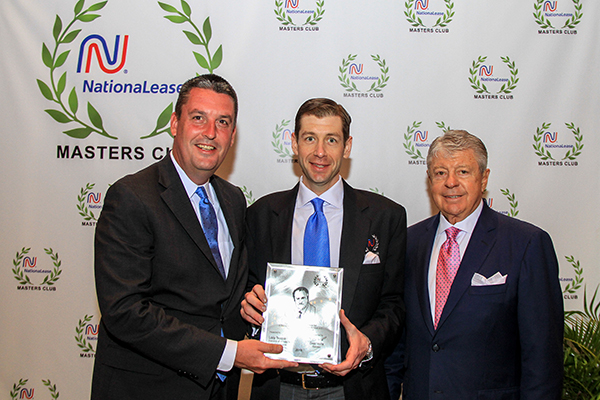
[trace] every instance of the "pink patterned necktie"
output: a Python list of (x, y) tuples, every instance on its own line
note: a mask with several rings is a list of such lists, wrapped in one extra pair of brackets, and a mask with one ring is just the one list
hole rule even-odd
[(438, 324), (454, 279), (460, 265), (460, 250), (456, 238), (461, 229), (451, 227), (445, 230), (447, 237), (446, 241), (442, 244), (438, 259), (436, 273), (435, 317), (434, 322), (434, 329), (437, 329)]

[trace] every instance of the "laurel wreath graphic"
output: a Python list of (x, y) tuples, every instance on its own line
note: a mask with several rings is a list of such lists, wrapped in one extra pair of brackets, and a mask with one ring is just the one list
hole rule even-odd
[(59, 393), (57, 390), (56, 385), (53, 385), (49, 379), (47, 380), (43, 380), (42, 378), (42, 382), (49, 390), (53, 399), (58, 399), (59, 395)]
[(17, 279), (22, 286), (28, 284), (33, 285), (28, 276), (24, 274), (24, 273), (21, 267), (21, 263), (25, 255), (28, 254), (31, 248), (27, 248), (23, 247), (20, 252), (16, 252), (16, 258), (12, 260), (14, 268), (12, 269), (15, 279)]
[[(66, 70), (57, 81), (56, 76), (57, 69), (64, 65), (69, 55), (70, 49), (59, 54), (59, 46), (73, 42), (82, 30), (78, 29), (71, 30), (76, 22), (84, 23), (91, 22), (100, 17), (96, 12), (104, 8), (108, 2), (107, 0), (96, 3), (84, 10), (85, 0), (79, 0), (74, 7), (74, 18), (65, 26), (57, 13), (53, 29), (54, 46), (51, 52), (47, 45), (43, 42), (42, 51), (42, 60), (45, 66), (50, 69), (50, 85), (37, 78), (38, 86), (42, 94), (46, 99), (55, 103), (59, 106), (60, 110), (52, 109), (45, 110), (54, 120), (62, 124), (75, 123), (80, 127), (63, 131), (67, 136), (78, 139), (86, 139), (92, 132), (111, 139), (119, 139), (106, 131), (102, 117), (96, 108), (89, 101), (87, 105), (87, 115), (90, 123), (85, 122), (78, 117), (79, 105), (79, 100), (75, 86), (73, 86), (67, 98), (66, 105), (63, 99), (63, 95), (67, 86), (67, 74)], [(143, 139), (157, 135), (169, 129), (158, 130), (168, 125), (173, 105), (169, 105), (158, 117), (155, 129)]]
[(293, 157), (293, 153), (288, 149), (290, 148), (285, 147), (281, 138), (281, 135), (284, 127), (288, 126), (291, 121), (289, 120), (282, 120), (281, 124), (276, 124), (275, 131), (272, 132), (273, 141), (271, 142), (275, 152), (281, 157)]
[(436, 124), (443, 132), (444, 133), (450, 130), (451, 129), (450, 126), (446, 126), (444, 122), (442, 121), (438, 122), (436, 122)]
[[(281, 22), (285, 26), (289, 25), (293, 26), (297, 26), (293, 21), (290, 16), (285, 13), (283, 5), (283, 0), (275, 0), (275, 10), (274, 10), (277, 20)], [(317, 8), (314, 13), (310, 14), (307, 19), (301, 26), (311, 25), (313, 26), (322, 20), (324, 12), (325, 12), (324, 7), (325, 0), (321, 0), (316, 2)]]
[(481, 82), (477, 76), (477, 74), (482, 63), (486, 61), (487, 56), (481, 56), (477, 60), (472, 61), (472, 66), (469, 70), (470, 76), (469, 80), (471, 83), (471, 87), (476, 90), (477, 93), (490, 93), (485, 85), (481, 83)]
[(419, 149), (416, 148), (414, 144), (412, 139), (416, 128), (420, 127), (423, 121), (414, 121), (413, 124), (407, 127), (407, 131), (404, 135), (405, 142), (403, 144), (406, 153), (413, 159), (424, 159), (424, 157), (421, 153)]
[(500, 89), (497, 93), (511, 93), (516, 87), (517, 82), (519, 81), (518, 74), (518, 70), (514, 62), (512, 62), (508, 56), (504, 57), (500, 56), (501, 59), (505, 65), (507, 65), (510, 71), (510, 77), (508, 82), (502, 85)]
[(425, 27), (425, 26), (420, 18), (416, 16), (416, 13), (413, 8), (415, 1), (416, 0), (408, 0), (405, 4), (405, 9), (404, 14), (406, 17), (408, 22), (414, 27), (421, 27), (419, 26)]
[(379, 55), (371, 55), (372, 59), (379, 65), (381, 74), (377, 81), (373, 83), (368, 91), (380, 92), (382, 88), (386, 86), (389, 79), (388, 75), (389, 69), (386, 65), (385, 59), (381, 59)]
[[(536, 155), (540, 157), (543, 160), (554, 160), (550, 151), (543, 146), (542, 139), (543, 133), (549, 129), (552, 123), (546, 123), (544, 122), (541, 127), (538, 127), (534, 136), (534, 142), (533, 146)], [(575, 145), (567, 151), (565, 155), (561, 160), (576, 160), (584, 146), (583, 142), (583, 136), (580, 131), (581, 130), (572, 123), (564, 123), (573, 134), (575, 138)]]
[[(541, 28), (546, 29), (550, 28), (554, 29), (554, 27), (548, 18), (547, 19), (542, 11), (542, 6), (545, 0), (536, 0), (534, 4), (534, 10), (535, 10), (533, 14), (535, 21)], [(580, 0), (572, 0), (575, 8), (575, 12), (573, 16), (568, 18), (562, 28), (569, 28), (574, 29), (580, 22), (583, 15), (582, 11), (582, 5)]]
[(509, 200), (510, 208), (510, 210), (508, 216), (512, 217), (516, 217), (517, 216), (519, 212), (517, 209), (518, 205), (518, 201), (516, 200), (515, 195), (510, 193), (511, 192), (507, 189), (500, 189), (501, 193)]
[(315, 12), (309, 16), (303, 25), (313, 25), (313, 26), (323, 18), (324, 10), (324, 6), (325, 0), (321, 0), (316, 2), (317, 8)]
[(253, 196), (253, 195), (252, 191), (247, 188), (246, 186), (242, 186), (241, 189), (245, 197), (247, 202), (247, 206), (249, 206), (253, 204), (256, 200)]
[(570, 129), (573, 134), (575, 138), (576, 143), (574, 147), (568, 150), (564, 157), (563, 156), (562, 160), (570, 159), (568, 160), (575, 160), (577, 156), (581, 155), (581, 151), (585, 145), (582, 144), (583, 136), (580, 131), (581, 130), (572, 123), (565, 123), (568, 129)]
[(83, 320), (80, 319), (77, 328), (75, 329), (77, 334), (75, 337), (78, 347), (85, 353), (95, 353), (95, 349), (88, 343), (83, 334), (86, 324), (90, 322), (93, 316), (85, 315)]
[[(416, 128), (420, 127), (422, 121), (418, 122), (414, 121), (412, 125), (407, 127), (407, 132), (404, 136), (405, 142), (403, 145), (406, 153), (414, 159), (425, 159), (421, 152), (414, 146), (413, 141), (413, 136)], [(436, 122), (436, 124), (442, 131), (444, 133), (450, 130), (450, 126), (446, 126), (443, 121)]]
[[(480, 67), (486, 60), (488, 56), (480, 56), (478, 59), (473, 61), (472, 66), (469, 70), (470, 76), (469, 80), (472, 88), (476, 90), (477, 93), (490, 93), (485, 85), (480, 80), (477, 75)], [(519, 80), (518, 75), (518, 69), (515, 63), (511, 61), (508, 56), (504, 57), (500, 56), (502, 62), (508, 66), (510, 73), (510, 77), (508, 81), (502, 85), (500, 89), (497, 93), (511, 93), (516, 87), (516, 85)]]
[[(347, 72), (351, 62), (357, 58), (356, 54), (349, 54), (347, 59), (342, 59), (342, 63), (339, 69), (340, 75), (337, 76), (340, 81), (340, 84), (344, 87), (347, 92), (353, 92), (351, 91), (361, 92), (358, 88), (355, 83), (350, 81), (349, 75)], [(381, 73), (377, 81), (373, 83), (369, 89), (365, 92), (379, 92), (386, 86), (389, 79), (388, 73), (390, 68), (386, 66), (386, 60), (381, 58), (377, 53), (376, 55), (371, 55), (371, 57), (378, 65)]]
[(582, 9), (582, 5), (579, 0), (573, 0), (573, 3), (575, 8), (575, 12), (573, 16), (568, 19), (565, 23), (562, 28), (567, 28), (574, 29), (577, 24), (579, 24), (583, 14), (581, 11)]
[(52, 272), (44, 277), (44, 279), (40, 285), (41, 286), (45, 284), (50, 286), (55, 284), (54, 283), (58, 280), (60, 275), (63, 271), (60, 269), (61, 263), (57, 253), (55, 254), (51, 248), (47, 248), (49, 249), (44, 248), (45, 253), (49, 255), (53, 262), (54, 268)]
[(452, 18), (454, 15), (453, 7), (454, 9), (454, 3), (450, 0), (444, 0), (446, 4), (446, 10), (443, 16), (439, 18), (433, 26), (434, 27), (438, 26), (441, 27), (446, 27), (451, 21), (452, 23)]
[(279, 1), (276, 0), (275, 3), (276, 9), (274, 10), (276, 15), (276, 17), (282, 24), (283, 25), (287, 26), (288, 25), (296, 26), (289, 15), (286, 15), (283, 9), (283, 0)]
[[(22, 248), (21, 251), (16, 253), (16, 257), (13, 261), (13, 267), (12, 271), (16, 280), (22, 285), (34, 285), (26, 274), (25, 276), (23, 269), (21, 267), (21, 262), (25, 255), (29, 253), (30, 248)], [(58, 253), (54, 254), (53, 250), (50, 248), (48, 249), (44, 249), (45, 253), (49, 255), (53, 262), (54, 267), (53, 271), (45, 276), (42, 282), (39, 286), (46, 285), (52, 286), (59, 278), (62, 271), (60, 268), (61, 262), (58, 256)]]
[(537, 156), (538, 156), (543, 160), (555, 160), (552, 156), (550, 151), (543, 146), (542, 141), (542, 136), (545, 131), (551, 126), (551, 123), (546, 123), (544, 122), (541, 127), (536, 128), (536, 134), (534, 134), (534, 142), (533, 147)]
[(542, 11), (542, 7), (543, 3), (546, 0), (537, 0), (534, 4), (534, 11), (533, 15), (537, 24), (542, 28), (545, 29), (550, 28), (554, 28), (550, 21), (545, 17)]
[[(206, 52), (206, 57), (194, 51), (192, 52), (199, 66), (211, 73), (221, 65), (223, 57), (222, 43), (211, 57), (209, 43), (212, 37), (212, 28), (210, 22), (210, 17), (205, 18), (201, 32), (191, 18), (192, 10), (188, 3), (184, 0), (181, 0), (181, 11), (171, 5), (158, 1), (158, 5), (165, 11), (172, 14), (163, 17), (176, 24), (189, 23), (195, 32), (183, 30), (184, 34), (193, 45), (203, 46)], [(173, 103), (170, 103), (161, 113), (158, 118), (155, 129), (147, 135), (140, 138), (145, 139), (159, 135), (165, 132), (172, 136), (170, 129), (170, 120), (173, 110)]]
[(43, 96), (48, 100), (57, 104), (61, 110), (51, 109), (44, 110), (56, 121), (64, 124), (74, 122), (81, 127), (64, 131), (63, 133), (73, 138), (82, 139), (87, 137), (93, 132), (112, 139), (118, 139), (106, 132), (101, 115), (91, 103), (87, 102), (87, 113), (91, 125), (84, 122), (76, 115), (79, 109), (79, 102), (75, 86), (68, 96), (68, 108), (63, 101), (62, 97), (67, 85), (67, 74), (66, 70), (57, 81), (54, 73), (65, 63), (69, 55), (70, 49), (59, 54), (59, 45), (72, 43), (80, 33), (81, 29), (70, 30), (77, 21), (85, 23), (93, 21), (101, 16), (92, 12), (101, 10), (107, 4), (107, 0), (96, 3), (83, 10), (85, 0), (79, 0), (74, 7), (74, 18), (63, 28), (63, 23), (59, 15), (56, 15), (53, 31), (54, 46), (51, 52), (44, 42), (42, 48), (42, 60), (45, 66), (50, 69), (50, 86), (41, 80), (37, 79), (38, 86)]
[(575, 260), (573, 256), (565, 256), (566, 260), (573, 266), (575, 273), (576, 277), (573, 281), (569, 282), (563, 291), (565, 293), (573, 294), (579, 289), (580, 289), (584, 279), (582, 276), (583, 272), (583, 268), (580, 264), (579, 260)]
[(20, 379), (18, 383), (18, 384), (13, 383), (13, 387), (10, 393), (11, 398), (12, 400), (16, 400), (18, 396), (19, 392), (24, 385), (28, 382), (28, 379)]
[(80, 189), (80, 195), (77, 197), (78, 201), (77, 209), (79, 210), (79, 214), (87, 221), (94, 220), (92, 221), (97, 221), (97, 219), (91, 210), (90, 212), (88, 208), (85, 204), (85, 200), (89, 191), (93, 189), (95, 185), (94, 183), (87, 183), (85, 187)]
[(354, 55), (350, 54), (347, 60), (342, 58), (342, 64), (339, 68), (340, 75), (338, 77), (340, 81), (342, 86), (349, 92), (355, 91), (359, 91), (354, 82), (350, 82), (349, 78), (346, 74), (349, 66), (351, 62), (355, 60), (357, 56), (356, 54)]
[[(416, 14), (413, 7), (416, 0), (408, 0), (405, 4), (405, 9), (404, 14), (408, 22), (414, 27), (425, 27), (424, 23)], [(433, 27), (445, 27), (451, 22), (453, 17), (455, 13), (453, 9), (454, 8), (454, 4), (452, 0), (444, 0), (446, 5), (446, 9), (442, 17), (438, 18)]]

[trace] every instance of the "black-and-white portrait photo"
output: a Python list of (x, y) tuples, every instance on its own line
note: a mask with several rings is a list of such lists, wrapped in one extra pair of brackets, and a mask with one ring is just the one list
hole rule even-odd
[(341, 303), (342, 277), (343, 270), (339, 268), (293, 266), (281, 264), (270, 264), (267, 274), (266, 291), (268, 305), (260, 339), (270, 343), (281, 344), (284, 348), (283, 352), (272, 357), (306, 363), (339, 362), (339, 314)]

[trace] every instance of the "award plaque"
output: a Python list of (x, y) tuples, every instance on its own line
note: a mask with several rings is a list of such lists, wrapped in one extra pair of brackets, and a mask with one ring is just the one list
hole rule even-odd
[(267, 354), (271, 358), (311, 364), (330, 363), (336, 364), (340, 362), (340, 327), (339, 314), (341, 307), (343, 268), (319, 267), (268, 263), (265, 290), (268, 301), (261, 332), (260, 341), (283, 345), (283, 352), (279, 354)]

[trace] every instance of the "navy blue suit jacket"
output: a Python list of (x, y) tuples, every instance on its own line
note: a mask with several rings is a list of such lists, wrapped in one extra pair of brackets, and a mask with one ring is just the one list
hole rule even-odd
[[(558, 277), (558, 265), (551, 239), (546, 232), (528, 223), (499, 214), (485, 205), (476, 225), (450, 292), (437, 329), (433, 328), (427, 277), (434, 237), (439, 223), (439, 214), (410, 227), (408, 231), (405, 300), (407, 311), (406, 379), (404, 385), (404, 400), (449, 399), (557, 400), (561, 398), (562, 375), (563, 302)], [(488, 278), (498, 272), (507, 276), (505, 284), (490, 286), (471, 286), (471, 280), (475, 272)]]

